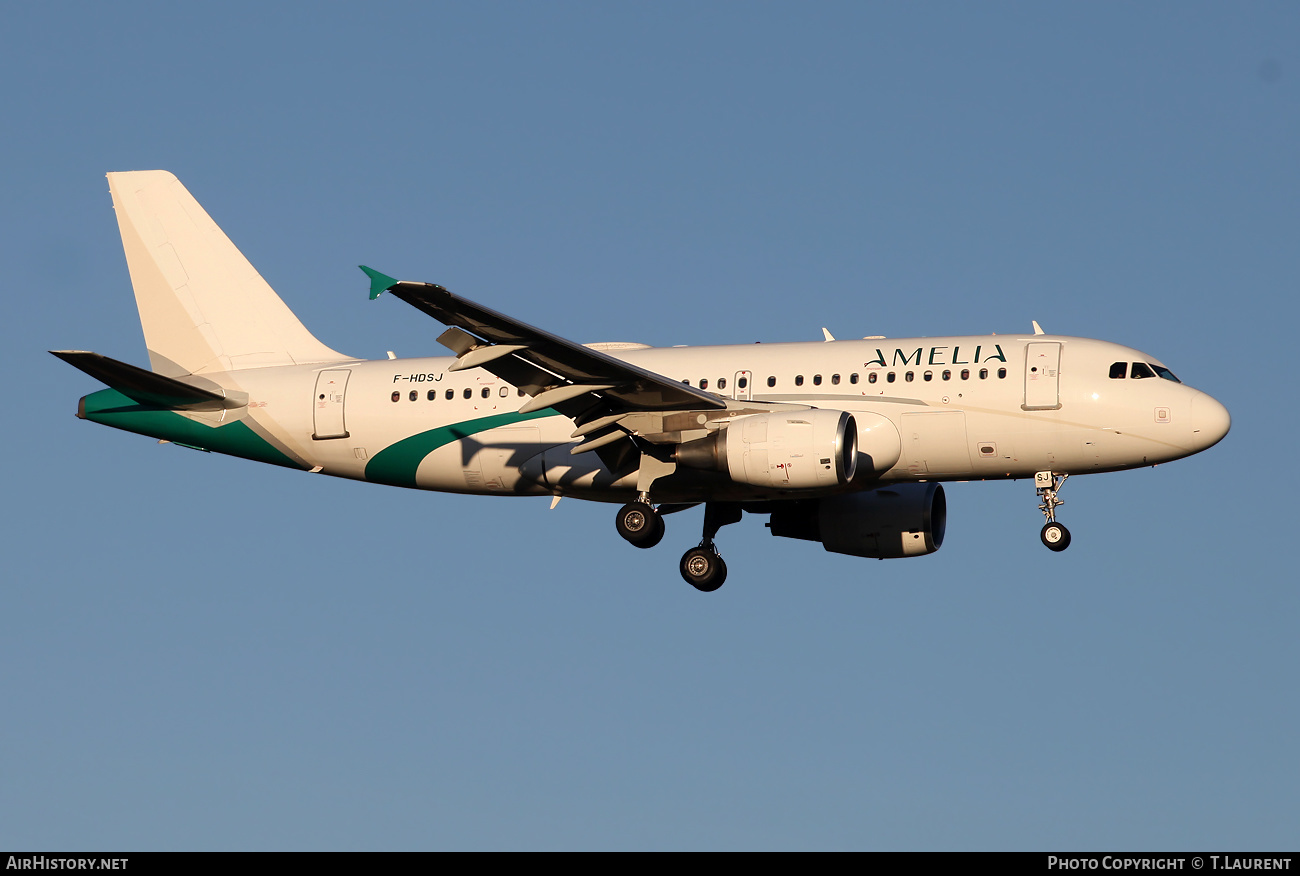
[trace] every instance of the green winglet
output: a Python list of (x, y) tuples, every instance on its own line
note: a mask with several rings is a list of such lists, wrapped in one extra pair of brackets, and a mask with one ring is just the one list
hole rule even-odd
[(363, 265), (359, 265), (360, 269), (370, 278), (371, 282), (369, 297), (372, 301), (385, 291), (400, 282), (394, 278), (381, 273), (373, 269)]

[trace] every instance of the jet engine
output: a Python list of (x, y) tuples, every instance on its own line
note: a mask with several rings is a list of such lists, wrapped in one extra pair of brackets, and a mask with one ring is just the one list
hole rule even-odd
[(881, 559), (926, 555), (938, 550), (942, 543), (946, 526), (946, 500), (942, 486), (937, 483), (913, 483), (886, 486), (873, 490), (818, 499), (776, 503), (769, 524), (772, 535), (820, 541), (827, 551), (856, 556)]
[(853, 478), (857, 463), (857, 429), (853, 416), (845, 411), (811, 409), (753, 415), (738, 419), (711, 436), (682, 444), (677, 448), (676, 461), (686, 467), (725, 472), (736, 482), (762, 487), (791, 490), (826, 488), (846, 484)]
[(863, 476), (880, 475), (892, 468), (900, 459), (902, 451), (901, 438), (897, 428), (889, 418), (877, 413), (865, 411), (859, 411), (854, 414), (858, 432), (858, 473)]

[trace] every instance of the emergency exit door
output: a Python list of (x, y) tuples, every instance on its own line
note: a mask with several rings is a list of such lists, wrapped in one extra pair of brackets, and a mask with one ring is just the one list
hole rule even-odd
[(732, 395), (733, 399), (742, 400), (752, 400), (752, 373), (749, 371), (739, 371), (734, 373), (733, 391)]

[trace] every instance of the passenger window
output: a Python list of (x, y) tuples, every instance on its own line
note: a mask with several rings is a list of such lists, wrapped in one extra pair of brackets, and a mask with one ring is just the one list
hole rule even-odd
[(1127, 362), (1115, 362), (1110, 366), (1109, 377), (1112, 379), (1121, 379), (1125, 378), (1127, 370)]
[(486, 399), (490, 397), (491, 391), (489, 387), (483, 387), (481, 391), (481, 396)]
[(840, 375), (835, 373), (831, 378), (831, 385), (839, 385), (841, 380)]
[(878, 375), (877, 372), (870, 372), (868, 375), (868, 383), (873, 384), (877, 382)]
[(418, 396), (418, 391), (412, 390), (409, 394), (409, 400), (413, 402), (417, 400)]
[(923, 379), (928, 382), (932, 380), (933, 375), (931, 371), (926, 371), (923, 375)]
[(468, 400), (472, 398), (472, 389), (467, 387), (463, 392), (463, 397)]
[(446, 400), (453, 400), (455, 391), (452, 389), (446, 389), (445, 396)]
[(947, 381), (951, 379), (951, 370), (944, 370), (942, 373), (942, 380)]
[(987, 369), (980, 369), (979, 374), (979, 379), (983, 380), (988, 378), (989, 373)]
[(896, 381), (896, 376), (895, 372), (888, 372), (886, 376), (887, 383), (892, 383)]
[(436, 390), (430, 389), (427, 394), (427, 400), (432, 401), (436, 400), (436, 394), (437, 396)]
[(775, 387), (777, 381), (774, 375), (767, 378), (767, 385), (770, 387)]
[(720, 390), (726, 388), (726, 378), (719, 378), (717, 382), (717, 386)]
[(804, 381), (803, 375), (797, 375), (794, 381), (796, 386), (802, 386)]
[(814, 385), (821, 385), (822, 381), (822, 375), (818, 374), (814, 376), (813, 381)]
[(499, 392), (500, 397), (504, 398), (508, 397), (509, 392), (508, 387), (502, 386)]
[(392, 402), (397, 403), (400, 399), (401, 395), (399, 391), (393, 391), (391, 398)]
[(999, 368), (997, 374), (998, 378), (1001, 379), (1005, 378), (1007, 375), (1007, 368)]
[(700, 387), (702, 390), (708, 388), (708, 379), (700, 379)]
[(968, 380), (970, 377), (970, 369), (963, 369), (960, 374), (961, 380)]
[(738, 380), (738, 386), (741, 390), (747, 388), (748, 383), (748, 379), (742, 376)]
[(850, 374), (850, 384), (856, 385), (859, 381), (859, 376), (857, 372)]
[(911, 370), (905, 373), (905, 382), (912, 382), (914, 379), (914, 374)]
[(1156, 376), (1147, 364), (1142, 362), (1134, 362), (1131, 367), (1130, 378), (1135, 379), (1150, 378)]

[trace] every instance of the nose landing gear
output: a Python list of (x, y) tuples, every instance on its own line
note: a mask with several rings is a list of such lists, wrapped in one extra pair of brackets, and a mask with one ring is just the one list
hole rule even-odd
[(1061, 523), (1056, 522), (1055, 515), (1056, 508), (1064, 503), (1058, 495), (1069, 475), (1065, 474), (1058, 475), (1051, 471), (1036, 472), (1035, 479), (1036, 493), (1043, 500), (1038, 509), (1043, 512), (1047, 521), (1040, 533), (1041, 540), (1046, 547), (1055, 552), (1063, 551), (1070, 545), (1071, 537), (1069, 530)]

